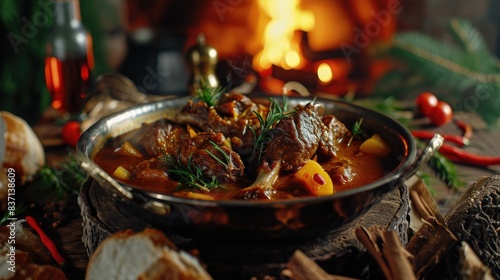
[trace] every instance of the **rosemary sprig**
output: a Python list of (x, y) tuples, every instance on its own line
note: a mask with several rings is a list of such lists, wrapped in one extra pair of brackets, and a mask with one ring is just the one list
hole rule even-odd
[(456, 170), (456, 166), (449, 160), (439, 152), (436, 152), (430, 160), (429, 162), (429, 166), (434, 169), (436, 173), (438, 178), (442, 180), (451, 188), (456, 189), (463, 187), (466, 183), (460, 179)]
[(222, 148), (212, 141), (210, 141), (210, 143), (214, 148), (215, 149), (222, 154), (223, 158), (224, 159), (222, 159), (218, 157), (207, 149), (205, 149), (205, 153), (206, 152), (215, 160), (225, 167), (226, 169), (227, 170), (231, 164), (231, 159)]
[(421, 172), (422, 171), (417, 171), (416, 175), (419, 177), (425, 186), (429, 191), (431, 195), (431, 196), (435, 197), (437, 194), (437, 193), (436, 189), (432, 187), (431, 180), (432, 182), (432, 178), (429, 174)]
[(363, 118), (360, 118), (360, 120), (356, 121), (354, 125), (353, 126), (352, 132), (353, 136), (357, 137), (361, 137), (364, 133), (364, 132), (361, 128), (361, 123), (362, 125)]
[(283, 109), (287, 107), (287, 101), (286, 96), (283, 96), (283, 108), (274, 99), (270, 98), (270, 102), (269, 110), (267, 114), (265, 119), (259, 112), (255, 111), (253, 112), (257, 117), (259, 121), (261, 130), (259, 135), (250, 125), (249, 128), (254, 135), (254, 143), (252, 157), (253, 158), (257, 152), (257, 157), (259, 161), (264, 150), (265, 146), (270, 140), (269, 136), (271, 131), (276, 124), (281, 120), (290, 115), (295, 111), (287, 112)]
[(197, 165), (193, 164), (190, 157), (186, 166), (169, 154), (162, 159), (169, 165), (169, 172), (178, 176), (179, 178), (179, 184), (178, 189), (197, 189), (208, 192), (212, 189), (218, 186), (218, 182), (217, 178), (213, 176), (207, 180), (206, 176), (204, 176), (201, 169)]
[(4, 224), (8, 219), (13, 217), (12, 213), (15, 216), (19, 216), (25, 212), (26, 212), (27, 209), (26, 204), (25, 206), (22, 202), (17, 204), (16, 204), (15, 208), (13, 211), (6, 209), (3, 215), (0, 220), (0, 226)]
[(72, 196), (77, 196), (81, 188), (86, 181), (88, 177), (87, 173), (81, 168), (74, 156), (70, 155), (57, 166), (50, 166), (46, 165), (41, 168), (34, 177), (33, 186), (43, 191), (43, 193), (47, 193), (59, 199), (63, 199)]
[(361, 129), (363, 118), (360, 118), (359, 120), (355, 122), (352, 129), (351, 130), (352, 135), (347, 144), (347, 146), (350, 146), (354, 138), (361, 138), (365, 136), (365, 132)]
[(220, 98), (220, 96), (224, 93), (225, 89), (224, 88), (219, 86), (217, 87), (211, 87), (205, 83), (203, 81), (201, 88), (197, 88), (195, 91), (196, 95), (195, 97), (204, 102), (210, 107), (211, 107), (215, 106)]

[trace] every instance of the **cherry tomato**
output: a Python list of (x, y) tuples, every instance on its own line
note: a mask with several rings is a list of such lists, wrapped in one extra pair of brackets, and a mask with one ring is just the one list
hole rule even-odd
[(430, 113), (428, 117), (433, 124), (437, 126), (439, 126), (445, 124), (449, 122), (453, 119), (453, 111), (451, 106), (447, 103), (443, 101), (439, 101), (436, 106), (432, 107), (430, 111)]
[(423, 115), (429, 117), (431, 108), (435, 107), (438, 103), (438, 99), (435, 95), (430, 92), (424, 92), (420, 94), (416, 98), (415, 102), (417, 106), (418, 111)]
[(61, 134), (63, 141), (72, 147), (76, 147), (76, 145), (78, 141), (81, 134), (81, 130), (80, 123), (77, 121), (70, 121), (66, 122), (62, 129), (62, 133)]

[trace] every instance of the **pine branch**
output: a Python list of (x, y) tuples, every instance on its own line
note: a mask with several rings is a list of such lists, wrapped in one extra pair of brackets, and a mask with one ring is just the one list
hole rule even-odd
[(393, 53), (398, 57), (405, 61), (414, 63), (410, 66), (434, 81), (444, 83), (448, 83), (452, 86), (458, 87), (462, 91), (477, 83), (495, 84), (500, 83), (500, 74), (494, 73), (494, 69), (490, 69), (491, 72), (479, 72), (474, 68), (481, 63), (469, 54), (464, 51), (457, 50), (454, 46), (449, 46), (444, 43), (437, 42), (427, 36), (417, 33), (404, 33), (396, 36), (393, 41), (394, 45)]
[(450, 33), (455, 40), (459, 47), (465, 51), (470, 54), (483, 55), (488, 56), (491, 60), (496, 61), (495, 57), (491, 55), (487, 45), (481, 34), (474, 27), (470, 22), (464, 20), (458, 19), (452, 19), (449, 26), (450, 28)]
[[(455, 110), (472, 111), (480, 115), (490, 128), (500, 127), (500, 113), (497, 109), (500, 105), (500, 72), (498, 59), (490, 53), (484, 40), (479, 32), (467, 21), (455, 19), (450, 22), (450, 35), (455, 39), (455, 44), (439, 41), (418, 32), (407, 32), (396, 35), (393, 39), (393, 44), (389, 54), (406, 64), (410, 74), (417, 74), (423, 78), (422, 88), (427, 90), (431, 88), (442, 88), (439, 97), (453, 105)], [(385, 83), (375, 88), (383, 89), (385, 85), (390, 87), (391, 91), (395, 91), (394, 78), (380, 80)], [(401, 83), (400, 88), (406, 87)]]

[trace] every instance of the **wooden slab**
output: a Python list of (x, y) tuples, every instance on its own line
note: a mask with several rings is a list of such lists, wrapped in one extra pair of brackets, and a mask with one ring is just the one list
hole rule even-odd
[[(330, 270), (343, 275), (360, 273), (359, 266), (367, 265), (370, 259), (362, 256), (364, 252), (362, 245), (357, 241), (354, 232), (355, 228), (362, 226), (368, 227), (374, 225), (378, 225), (398, 231), (402, 244), (407, 245), (408, 239), (407, 233), (409, 222), (409, 201), (407, 188), (403, 185), (386, 195), (382, 200), (366, 213), (344, 228), (330, 232), (312, 239), (300, 241), (293, 241), (274, 240), (270, 242), (256, 242), (234, 243), (194, 240), (173, 234), (166, 229), (162, 229), (168, 237), (182, 249), (187, 251), (195, 249), (199, 251), (201, 260), (207, 264), (208, 270), (213, 277), (230, 277), (234, 279), (248, 279), (253, 276), (268, 274), (278, 275), (293, 252), (298, 249), (316, 261), (329, 266)], [(100, 242), (110, 235), (122, 230), (129, 229), (140, 231), (147, 227), (154, 227), (117, 204), (96, 182), (90, 181), (83, 187), (78, 200), (81, 210), (83, 222), (83, 229), (82, 240), (90, 256)], [(348, 260), (357, 260), (352, 262)]]

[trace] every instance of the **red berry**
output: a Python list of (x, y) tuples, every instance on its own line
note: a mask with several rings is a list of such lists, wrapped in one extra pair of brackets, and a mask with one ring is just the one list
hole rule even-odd
[(63, 141), (72, 147), (76, 147), (78, 141), (81, 134), (81, 130), (80, 123), (77, 121), (70, 121), (66, 122), (62, 129), (62, 133), (61, 133)]
[(431, 108), (429, 116), (428, 116), (430, 120), (434, 125), (439, 126), (445, 124), (449, 122), (453, 119), (453, 111), (451, 106), (447, 103), (443, 101), (439, 101), (435, 107)]
[(438, 98), (433, 94), (429, 92), (424, 92), (417, 96), (417, 97), (415, 101), (418, 111), (419, 112), (423, 115), (429, 117), (431, 109), (437, 105), (438, 103)]

